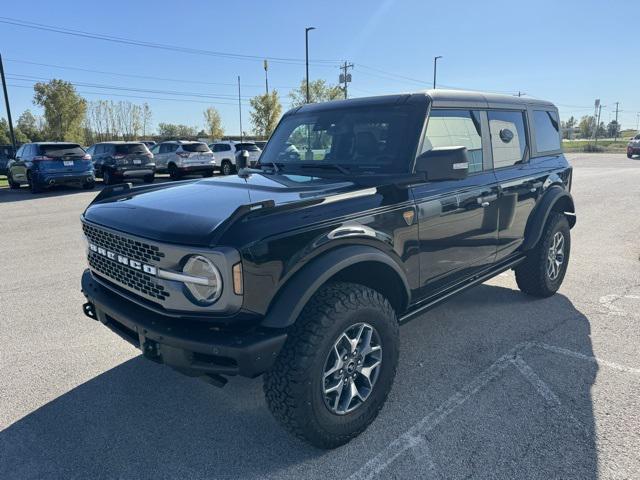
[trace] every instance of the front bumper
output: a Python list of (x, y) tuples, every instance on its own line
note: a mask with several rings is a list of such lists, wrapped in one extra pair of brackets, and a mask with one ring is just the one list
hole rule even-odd
[(140, 350), (146, 358), (169, 366), (189, 376), (218, 375), (238, 375), (248, 377), (255, 377), (267, 371), (273, 364), (288, 335), (279, 330), (267, 330), (255, 328), (239, 332), (223, 331), (207, 322), (193, 322), (159, 314), (128, 301), (95, 279), (89, 270), (85, 270), (82, 279), (82, 291), (88, 301), (83, 308), (86, 315), (101, 322), (121, 337)]
[(154, 175), (156, 170), (155, 165), (140, 165), (142, 166), (130, 167), (120, 167), (112, 170), (114, 176), (127, 177), (127, 178), (131, 177), (135, 178), (138, 177), (142, 177), (150, 175)]
[(628, 146), (627, 149), (627, 153), (631, 155), (636, 155), (640, 154), (640, 146)]

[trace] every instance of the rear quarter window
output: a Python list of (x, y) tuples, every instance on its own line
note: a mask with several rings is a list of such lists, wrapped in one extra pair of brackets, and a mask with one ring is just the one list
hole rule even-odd
[(536, 110), (533, 114), (533, 119), (535, 134), (536, 151), (540, 153), (554, 151), (560, 150), (560, 141), (559, 122), (557, 113), (554, 111), (542, 111)]

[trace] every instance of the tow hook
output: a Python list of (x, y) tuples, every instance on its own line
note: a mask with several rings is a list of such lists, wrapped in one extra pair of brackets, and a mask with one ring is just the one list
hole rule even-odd
[(97, 320), (97, 316), (95, 310), (95, 308), (93, 304), (89, 302), (85, 303), (82, 306), (84, 314), (88, 317), (92, 319)]

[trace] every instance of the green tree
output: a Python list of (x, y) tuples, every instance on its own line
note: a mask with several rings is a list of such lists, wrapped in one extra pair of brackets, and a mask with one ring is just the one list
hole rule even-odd
[(594, 131), (595, 122), (593, 116), (588, 115), (582, 117), (578, 125), (581, 138), (590, 138)]
[(74, 86), (69, 82), (58, 79), (54, 79), (46, 83), (39, 82), (34, 85), (34, 104), (38, 105), (43, 107), (49, 136), (57, 140), (80, 142), (84, 141), (83, 123), (87, 106), (86, 100), (77, 94)]
[[(309, 82), (309, 89), (310, 103), (318, 103), (343, 98), (344, 94), (342, 88), (337, 85), (328, 85), (325, 80), (321, 79)], [(300, 87), (291, 91), (289, 95), (292, 107), (297, 107), (306, 103), (306, 79), (301, 81)]]
[(44, 132), (39, 128), (37, 119), (29, 109), (27, 109), (19, 117), (17, 122), (16, 127), (27, 140), (25, 141), (32, 141), (32, 142), (44, 140)]
[(9, 127), (8, 121), (4, 118), (0, 118), (0, 144), (11, 144), (11, 140), (10, 136)]
[(620, 125), (616, 120), (612, 120), (606, 127), (607, 131), (607, 135), (609, 138), (613, 138), (618, 136), (620, 132)]
[(282, 112), (282, 107), (279, 100), (279, 96), (277, 90), (272, 90), (270, 93), (256, 96), (250, 100), (252, 110), (250, 114), (254, 129), (254, 133), (259, 136), (269, 137), (275, 128)]
[(188, 139), (197, 137), (197, 128), (181, 124), (159, 123), (158, 126), (158, 135), (163, 139)]
[(215, 107), (209, 107), (203, 112), (206, 124), (206, 129), (209, 136), (213, 139), (221, 139), (224, 134), (224, 130), (222, 126), (222, 122), (221, 117), (219, 113)]

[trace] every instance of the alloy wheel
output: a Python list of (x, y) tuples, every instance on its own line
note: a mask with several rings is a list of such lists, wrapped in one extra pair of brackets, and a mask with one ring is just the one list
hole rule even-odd
[(565, 257), (565, 239), (562, 232), (555, 232), (551, 246), (549, 247), (547, 261), (547, 274), (550, 280), (556, 280), (560, 273)]
[(351, 326), (342, 333), (335, 342), (326, 359), (323, 374), (323, 396), (326, 407), (334, 414), (342, 415), (352, 412), (363, 404), (371, 394), (378, 378), (382, 361), (382, 348), (379, 336), (375, 328), (366, 323), (359, 323)]

